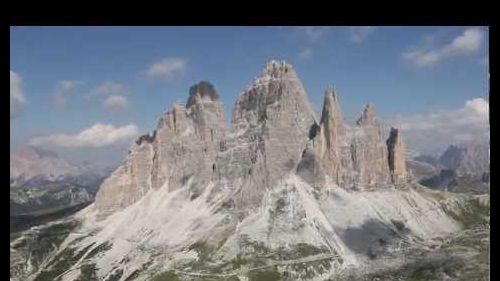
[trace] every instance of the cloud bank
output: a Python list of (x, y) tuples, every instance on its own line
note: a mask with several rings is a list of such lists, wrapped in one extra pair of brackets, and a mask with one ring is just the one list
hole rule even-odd
[(156, 77), (171, 78), (176, 75), (181, 73), (185, 70), (187, 66), (187, 62), (185, 60), (178, 58), (165, 58), (153, 64), (148, 68), (147, 72), (147, 76), (154, 78)]
[(489, 122), (489, 102), (483, 98), (477, 98), (466, 101), (463, 107), (457, 109), (445, 111), (443, 110), (405, 117), (399, 116), (389, 122), (392, 125), (400, 128), (407, 143), (413, 148), (421, 152), (428, 153), (434, 153), (443, 149), (451, 143), (457, 143), (466, 142), (474, 140), (488, 140), (490, 135)]
[(96, 148), (114, 145), (132, 139), (138, 135), (138, 129), (136, 125), (132, 124), (119, 127), (116, 127), (112, 125), (97, 123), (88, 128), (87, 128), (76, 134), (54, 134), (45, 136), (36, 137), (30, 140), (30, 145), (39, 146), (53, 146), (67, 148)]
[(434, 65), (449, 57), (469, 55), (478, 52), (482, 43), (484, 36), (483, 32), (478, 28), (468, 28), (460, 35), (454, 38), (450, 43), (433, 48), (427, 48), (423, 46), (413, 47), (412, 50), (402, 53), (402, 58), (420, 67), (425, 67)]

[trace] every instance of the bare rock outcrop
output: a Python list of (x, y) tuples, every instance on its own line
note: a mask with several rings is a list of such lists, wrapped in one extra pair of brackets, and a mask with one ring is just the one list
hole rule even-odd
[(319, 133), (317, 133), (314, 139), (314, 143), (315, 151), (319, 158), (324, 162), (327, 173), (334, 178), (338, 177), (340, 161), (340, 150), (339, 150), (341, 139), (345, 137), (344, 132), (345, 129), (343, 125), (340, 109), (335, 92), (333, 87), (329, 87), (325, 92), (324, 102), (321, 119), (319, 127)]
[(390, 176), (387, 159), (387, 149), (382, 140), (379, 123), (376, 118), (374, 107), (370, 104), (366, 106), (361, 116), (353, 127), (343, 124), (340, 108), (338, 101), (338, 95), (330, 87), (326, 92), (319, 130), (315, 135), (313, 140), (316, 153), (323, 163), (325, 173), (329, 175), (336, 184), (342, 187), (361, 189), (390, 181)]
[(405, 146), (402, 137), (399, 131), (395, 128), (391, 128), (390, 135), (386, 142), (388, 149), (388, 154), (389, 168), (391, 175), (392, 182), (397, 183), (406, 181), (407, 175), (406, 167)]
[(211, 182), (214, 196), (221, 190), (235, 193), (232, 199), (236, 209), (241, 211), (242, 218), (260, 205), (266, 191), (272, 189), (289, 173), (295, 173), (316, 188), (322, 188), (327, 176), (340, 187), (362, 189), (391, 181), (387, 148), (382, 138), (374, 107), (368, 104), (354, 126), (347, 126), (343, 122), (337, 95), (333, 87), (326, 89), (322, 114), (319, 125), (309, 103), (306, 92), (293, 67), (285, 62), (270, 61), (264, 68), (262, 72), (238, 98), (233, 111), (231, 130), (226, 129), (223, 106), (213, 85), (203, 81), (191, 87), (186, 105), (176, 102), (160, 120), (154, 134), (140, 137), (132, 147), (124, 162), (104, 183), (96, 199), (96, 206), (100, 209), (113, 209), (125, 207), (137, 201), (151, 189), (165, 188), (171, 192), (185, 186), (192, 198), (198, 197)]
[(224, 142), (224, 150), (219, 153), (216, 164), (218, 176), (231, 186), (240, 185), (240, 190), (235, 198), (239, 210), (250, 210), (259, 206), (263, 195), (266, 190), (274, 187), (278, 181), (287, 173), (294, 171), (309, 140), (309, 132), (312, 124), (316, 123), (314, 113), (308, 101), (306, 92), (295, 71), (289, 63), (272, 61), (264, 67), (261, 74), (240, 96), (237, 101), (233, 113), (232, 124), (233, 134)]
[(225, 137), (226, 131), (223, 106), (216, 91), (210, 83), (202, 81), (190, 89), (190, 95), (186, 106), (176, 102), (167, 113), (161, 118), (155, 131), (152, 136), (142, 136), (131, 148), (123, 164), (105, 181), (96, 197), (96, 206), (102, 210), (111, 210), (127, 206), (137, 201), (151, 189), (166, 188), (170, 190), (174, 190), (189, 183), (190, 192), (194, 198), (201, 192), (201, 188), (211, 180), (215, 158), (220, 145), (220, 141)]
[[(192, 272), (196, 275), (214, 272), (224, 274), (255, 267), (264, 262), (289, 261), (323, 254), (331, 255), (333, 263), (322, 274), (308, 267), (303, 275), (294, 269), (285, 269), (293, 280), (321, 280), (327, 277), (326, 272), (363, 265), (375, 253), (400, 248), (400, 241), (418, 243), (456, 231), (459, 226), (440, 209), (441, 205), (430, 196), (413, 189), (376, 188), (380, 185), (391, 185), (391, 175), (401, 175), (404, 170), (404, 146), (399, 132), (393, 132), (388, 142), (383, 139), (373, 106), (368, 105), (354, 125), (344, 125), (336, 92), (331, 87), (326, 91), (323, 112), (319, 123), (315, 118), (305, 91), (292, 66), (284, 62), (272, 61), (265, 66), (261, 74), (237, 99), (233, 112), (231, 129), (225, 127), (223, 106), (218, 94), (209, 82), (201, 82), (191, 87), (187, 104), (175, 103), (160, 120), (155, 131), (136, 140), (122, 164), (102, 185), (94, 204), (74, 216), (80, 224), (75, 235), (71, 235), (38, 267), (25, 268), (33, 262), (19, 262), (26, 252), (11, 247), (11, 276), (15, 275), (15, 280), (27, 280), (25, 276), (57, 276), (62, 265), (77, 268), (87, 262), (96, 268), (96, 278), (103, 280), (120, 272), (118, 278), (150, 280), (167, 272)], [(64, 278), (68, 280), (80, 280), (85, 272), (66, 270)], [(57, 253), (73, 253), (79, 257), (61, 260)], [(74, 260), (77, 264), (69, 263), (65, 260)], [(355, 192), (345, 189), (362, 189)]]

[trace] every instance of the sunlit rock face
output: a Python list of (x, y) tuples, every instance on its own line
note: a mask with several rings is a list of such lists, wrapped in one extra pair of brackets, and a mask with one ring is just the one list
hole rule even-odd
[[(366, 106), (361, 115), (354, 126), (345, 125), (342, 120), (340, 107), (338, 100), (338, 95), (331, 86), (325, 93), (324, 103), (321, 120), (316, 132), (313, 140), (316, 154), (321, 160), (324, 166), (325, 173), (329, 175), (338, 186), (348, 188), (362, 189), (380, 184), (394, 182), (389, 167), (389, 159), (387, 146), (384, 142), (381, 133), (380, 125), (377, 120), (374, 107), (370, 104)], [(405, 156), (398, 154), (398, 159)]]
[(156, 129), (152, 135), (142, 136), (134, 143), (122, 165), (104, 182), (96, 198), (96, 206), (101, 209), (111, 210), (128, 206), (142, 197), (151, 189), (166, 188), (173, 191), (190, 181), (190, 191), (195, 196), (200, 193), (201, 188), (207, 184), (211, 179), (215, 157), (226, 132), (223, 107), (218, 94), (210, 83), (203, 81), (191, 87), (187, 106), (176, 102), (171, 108), (160, 120)]
[[(131, 205), (152, 189), (165, 188), (171, 191), (187, 185), (192, 198), (197, 197), (209, 182), (216, 182), (214, 192), (223, 188), (240, 191), (234, 196), (235, 203), (244, 213), (258, 207), (265, 190), (271, 188), (288, 173), (299, 171), (319, 189), (328, 177), (341, 188), (362, 189), (380, 184), (402, 180), (400, 166), (396, 168), (396, 177), (390, 169), (391, 158), (388, 154), (387, 144), (383, 141), (373, 105), (368, 104), (355, 124), (350, 126), (343, 123), (338, 96), (332, 86), (325, 91), (323, 109), (319, 124), (316, 120), (303, 86), (292, 66), (285, 62), (270, 61), (264, 68), (261, 73), (236, 100), (230, 129), (226, 128), (223, 105), (215, 88), (211, 83), (203, 81), (191, 87), (186, 105), (176, 102), (162, 118), (153, 134), (140, 137), (131, 148), (123, 164), (104, 183), (96, 199), (96, 207), (111, 210)], [(397, 153), (397, 163), (404, 162), (404, 155)], [(397, 149), (402, 145), (402, 139), (398, 138)]]

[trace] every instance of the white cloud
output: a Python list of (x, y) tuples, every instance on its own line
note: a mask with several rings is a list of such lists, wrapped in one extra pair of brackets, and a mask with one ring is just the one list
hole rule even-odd
[(25, 104), (26, 100), (21, 87), (22, 81), (22, 80), (21, 76), (14, 72), (15, 71), (10, 70), (10, 119), (16, 117), (19, 113), (23, 105)]
[(466, 101), (463, 107), (452, 110), (443, 110), (410, 116), (399, 116), (388, 123), (401, 129), (406, 139), (410, 146), (422, 152), (435, 151), (443, 148), (452, 143), (456, 143), (479, 139), (482, 140), (489, 138), (489, 102), (483, 98), (477, 98)]
[(463, 34), (455, 38), (450, 44), (445, 46), (444, 49), (449, 53), (455, 53), (459, 54), (466, 53), (464, 54), (476, 52), (480, 48), (482, 39), (483, 39), (483, 34), (481, 30), (477, 28), (469, 28), (463, 32)]
[(302, 50), (299, 54), (299, 58), (304, 60), (311, 59), (313, 55), (313, 51), (312, 48), (306, 48)]
[(355, 27), (351, 27), (350, 30), (350, 34), (351, 32), (350, 38), (351, 42), (356, 43), (361, 43), (365, 41), (369, 35), (373, 32), (375, 28), (370, 26), (359, 26)]
[(52, 95), (52, 98), (53, 104), (59, 107), (65, 106), (67, 102), (68, 98), (69, 95), (73, 92), (75, 87), (78, 82), (74, 81), (62, 80), (63, 81), (59, 81), (57, 86)]
[(89, 97), (98, 96), (111, 95), (115, 94), (120, 94), (125, 92), (125, 88), (122, 84), (112, 81), (106, 81), (94, 88), (90, 91), (88, 95)]
[(108, 109), (124, 109), (128, 108), (129, 104), (128, 100), (126, 97), (118, 95), (111, 95), (113, 96), (109, 96), (106, 100), (104, 100), (102, 104), (103, 108)]
[(314, 26), (302, 26), (297, 28), (302, 31), (303, 31), (310, 41), (314, 42), (319, 40), (325, 34), (328, 29), (328, 27)]
[(185, 60), (178, 58), (165, 58), (151, 65), (147, 71), (147, 75), (150, 77), (158, 77), (171, 78), (176, 75), (181, 73), (185, 70), (187, 66), (187, 62)]
[(138, 129), (136, 125), (131, 124), (120, 127), (116, 127), (112, 125), (97, 123), (92, 126), (76, 134), (54, 134), (45, 136), (36, 137), (30, 140), (30, 145), (39, 146), (52, 146), (70, 148), (94, 148), (110, 146), (133, 138), (138, 135)]
[(431, 66), (447, 58), (455, 56), (460, 56), (474, 54), (479, 50), (485, 34), (478, 28), (468, 28), (460, 35), (454, 38), (450, 43), (434, 48), (428, 48), (423, 46), (415, 47), (408, 51), (403, 53), (402, 57), (420, 67)]

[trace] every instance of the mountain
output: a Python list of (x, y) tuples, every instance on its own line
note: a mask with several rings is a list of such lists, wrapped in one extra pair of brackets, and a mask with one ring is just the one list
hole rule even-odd
[(374, 105), (368, 104), (355, 124), (349, 125), (342, 120), (338, 94), (331, 86), (325, 91), (322, 115), (318, 122), (309, 103), (306, 92), (293, 67), (289, 63), (270, 61), (249, 87), (241, 93), (235, 104), (230, 128), (225, 125), (223, 105), (215, 88), (211, 83), (203, 81), (191, 87), (186, 105), (175, 103), (162, 117), (153, 133), (139, 137), (131, 147), (123, 162), (101, 185), (94, 203), (70, 218), (32, 229), (11, 243), (11, 279), (16, 280), (304, 280), (325, 280), (350, 268), (360, 271), (376, 268), (375, 263), (383, 257), (398, 254), (401, 248), (412, 247), (426, 248), (461, 229), (462, 207), (466, 201), (465, 197), (446, 195), (428, 190), (411, 181), (406, 169), (405, 148), (402, 133), (393, 127), (388, 136), (382, 136)]
[(59, 218), (61, 214), (69, 214), (78, 210), (78, 206), (85, 206), (92, 202), (99, 186), (107, 175), (106, 171), (97, 171), (90, 166), (79, 166), (73, 165), (58, 157), (57, 153), (36, 147), (26, 146), (15, 151), (10, 157), (10, 232), (14, 233), (31, 226), (43, 223), (50, 219)]
[[(450, 145), (440, 157), (434, 161), (434, 165), (428, 163), (433, 163), (427, 159), (422, 159), (419, 164), (433, 167), (432, 171), (419, 178), (421, 184), (436, 189), (440, 189), (455, 192), (459, 192), (477, 194), (489, 193), (489, 145), (484, 143), (471, 142), (454, 145)], [(421, 164), (426, 160), (427, 164)], [(415, 170), (422, 171), (422, 169), (417, 169)], [(413, 165), (415, 168), (417, 165)]]
[(54, 152), (46, 150), (41, 148), (29, 146), (24, 146), (11, 153), (10, 158), (10, 178), (11, 186), (18, 187), (32, 187), (74, 185), (79, 185), (88, 187), (92, 193), (96, 192), (98, 187), (102, 181), (111, 172), (106, 169), (95, 169), (90, 164), (79, 166), (71, 164), (62, 159)]
[(448, 169), (453, 170), (460, 175), (482, 175), (485, 173), (489, 173), (490, 166), (489, 149), (489, 144), (476, 142), (469, 142), (456, 145), (450, 145), (439, 159), (439, 163)]
[(56, 153), (35, 147), (27, 146), (26, 147), (22, 147), (10, 155), (10, 176), (11, 186), (38, 185), (45, 183), (57, 181), (68, 175), (74, 175), (80, 172), (80, 169), (76, 166), (72, 165), (61, 159), (60, 159)]

